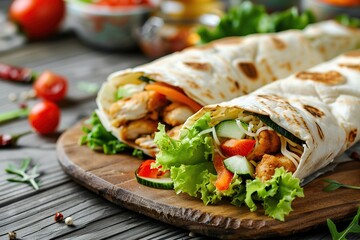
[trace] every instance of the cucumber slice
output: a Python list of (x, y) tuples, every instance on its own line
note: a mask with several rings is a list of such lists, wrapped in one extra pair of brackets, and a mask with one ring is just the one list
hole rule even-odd
[[(236, 139), (241, 139), (245, 137), (245, 133), (243, 129), (239, 128), (239, 127), (236, 122), (236, 120), (225, 120), (216, 125), (215, 129), (218, 137), (222, 137)], [(243, 122), (241, 122), (242, 126), (245, 128), (247, 128), (247, 124)]]
[(233, 156), (224, 160), (224, 164), (227, 169), (233, 173), (243, 176), (246, 178), (253, 178), (254, 174), (254, 167), (246, 158), (246, 157), (238, 155), (234, 155), (236, 156)]
[(305, 144), (305, 141), (302, 140), (297, 137), (288, 131), (277, 124), (271, 120), (269, 116), (257, 114), (255, 114), (260, 120), (273, 129), (281, 135), (298, 144), (301, 145)]
[(143, 185), (155, 188), (162, 189), (173, 189), (174, 186), (173, 183), (172, 179), (168, 177), (160, 178), (150, 178), (139, 176), (136, 171), (136, 173), (135, 174), (137, 182)]

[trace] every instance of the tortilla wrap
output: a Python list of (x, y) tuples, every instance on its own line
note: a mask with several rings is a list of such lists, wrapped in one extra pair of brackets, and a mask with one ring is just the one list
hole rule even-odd
[(360, 92), (360, 49), (344, 54), (329, 62), (321, 64), (308, 70), (299, 72), (289, 77), (267, 85), (248, 95), (215, 105), (206, 106), (190, 118), (184, 123), (184, 128), (189, 128), (198, 119), (207, 112), (211, 113), (211, 125), (213, 126), (224, 120), (237, 118), (240, 112), (244, 111), (269, 116), (272, 121), (305, 142), (300, 160), (294, 174), (297, 178), (302, 179), (331, 163), (335, 158), (360, 140)]
[(327, 21), (321, 23), (310, 25), (303, 31), (297, 30), (292, 30), (271, 34), (257, 34), (244, 37), (232, 37), (218, 40), (204, 46), (194, 47), (164, 57), (145, 65), (113, 73), (101, 87), (96, 100), (98, 108), (97, 113), (105, 128), (121, 141), (135, 148), (141, 149), (150, 156), (154, 156), (157, 151), (156, 146), (142, 147), (123, 136), (127, 122), (119, 123), (118, 119), (110, 114), (110, 108), (116, 101), (114, 97), (118, 88), (127, 84), (141, 84), (139, 77), (144, 76), (153, 80), (178, 87), (191, 99), (204, 106), (229, 100), (249, 93), (275, 80), (286, 77), (295, 72), (306, 69), (338, 55), (343, 52), (360, 46), (360, 31), (345, 27), (332, 21)]

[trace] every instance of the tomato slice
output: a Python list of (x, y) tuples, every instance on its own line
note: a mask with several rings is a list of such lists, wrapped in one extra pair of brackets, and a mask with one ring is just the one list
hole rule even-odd
[(137, 174), (142, 177), (155, 178), (159, 177), (165, 174), (165, 172), (160, 170), (159, 168), (153, 168), (151, 167), (152, 163), (155, 163), (155, 160), (149, 159), (150, 160), (145, 160), (140, 166), (137, 171)]
[(231, 182), (234, 175), (234, 174), (227, 169), (224, 164), (224, 160), (221, 156), (216, 154), (214, 157), (213, 161), (215, 169), (217, 173), (217, 179), (215, 183), (216, 188), (220, 191), (227, 190), (229, 187)]
[(145, 86), (145, 90), (152, 90), (164, 95), (169, 99), (173, 101), (182, 103), (188, 106), (194, 110), (195, 112), (201, 109), (202, 107), (200, 104), (195, 101), (191, 99), (181, 92), (175, 88), (164, 84), (163, 83), (159, 83), (155, 82), (157, 83), (152, 83)]
[(256, 140), (248, 139), (230, 139), (220, 145), (222, 146), (220, 146), (223, 153), (227, 156), (233, 156), (235, 155), (246, 156), (253, 150), (256, 143)]

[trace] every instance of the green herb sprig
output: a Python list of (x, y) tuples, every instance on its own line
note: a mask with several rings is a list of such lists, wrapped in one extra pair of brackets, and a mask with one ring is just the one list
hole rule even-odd
[(328, 192), (330, 192), (342, 187), (342, 188), (346, 188), (351, 189), (360, 190), (360, 186), (353, 186), (351, 185), (343, 184), (335, 180), (331, 179), (324, 179), (323, 181), (330, 183), (324, 188), (323, 187), (323, 191)]
[(91, 149), (97, 151), (101, 151), (106, 154), (115, 154), (123, 152), (131, 152), (133, 156), (134, 156), (140, 159), (144, 159), (145, 155), (141, 150), (135, 149), (120, 141), (109, 132), (105, 128), (102, 124), (98, 117), (95, 111), (87, 121), (87, 124), (91, 125), (90, 127), (84, 126), (82, 130), (86, 134), (81, 137), (79, 141), (80, 145), (87, 145)]
[(20, 168), (18, 168), (12, 164), (9, 164), (7, 168), (5, 170), (7, 173), (12, 174), (19, 176), (20, 177), (12, 178), (8, 178), (7, 181), (14, 182), (27, 183), (31, 184), (34, 189), (38, 191), (39, 187), (38, 183), (36, 180), (40, 175), (37, 171), (38, 165), (35, 165), (32, 169), (28, 169), (30, 165), (31, 161), (31, 158), (25, 158), (22, 162), (20, 166)]
[(347, 239), (346, 236), (348, 233), (360, 233), (360, 227), (359, 223), (360, 215), (360, 208), (359, 206), (357, 213), (350, 224), (349, 225), (344, 231), (340, 232), (337, 231), (337, 228), (333, 221), (331, 219), (327, 219), (327, 224), (333, 240), (345, 240)]
[(20, 108), (15, 110), (3, 113), (0, 114), (0, 124), (13, 120), (24, 117), (27, 117), (29, 114), (30, 110), (27, 108)]

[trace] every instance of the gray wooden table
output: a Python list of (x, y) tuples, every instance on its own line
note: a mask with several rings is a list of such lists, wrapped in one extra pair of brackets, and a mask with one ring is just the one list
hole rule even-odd
[[(7, 239), (8, 231), (16, 231), (19, 239), (202, 239), (209, 238), (192, 234), (187, 230), (174, 227), (115, 205), (100, 197), (72, 181), (62, 170), (58, 163), (55, 149), (57, 139), (62, 132), (83, 118), (90, 115), (95, 108), (95, 95), (81, 90), (78, 86), (79, 83), (92, 83), (99, 84), (104, 81), (109, 73), (149, 61), (139, 52), (124, 53), (114, 52), (102, 52), (91, 49), (79, 42), (76, 37), (70, 34), (52, 40), (28, 44), (20, 48), (0, 54), (0, 62), (28, 67), (39, 72), (48, 69), (65, 76), (69, 79), (70, 86), (67, 100), (61, 103), (62, 116), (59, 131), (55, 134), (49, 136), (29, 135), (21, 139), (17, 148), (0, 149), (0, 239)], [(7, 175), (4, 170), (8, 163), (19, 164), (25, 157), (31, 157), (34, 163), (39, 164), (41, 187), (39, 191), (34, 191), (29, 185), (13, 183), (6, 181)], [(17, 108), (18, 103), (8, 101), (8, 93), (14, 93), (19, 94), (24, 91), (30, 90), (32, 86), (0, 81), (0, 113)], [(282, 239), (331, 239), (325, 224), (312, 231), (287, 237)], [(22, 119), (0, 125), (0, 133), (17, 133), (30, 129), (27, 119)], [(72, 216), (75, 223), (75, 228), (54, 222), (54, 214), (59, 210), (66, 216)], [(34, 100), (27, 102), (31, 106), (39, 100)]]

